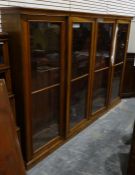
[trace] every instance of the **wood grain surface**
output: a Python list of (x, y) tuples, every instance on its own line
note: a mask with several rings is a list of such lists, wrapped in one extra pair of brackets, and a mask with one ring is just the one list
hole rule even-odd
[(19, 143), (18, 138), (16, 132), (16, 128), (11, 110), (7, 92), (4, 80), (0, 80), (0, 175), (25, 175), (25, 170), (22, 157), (21, 155)]

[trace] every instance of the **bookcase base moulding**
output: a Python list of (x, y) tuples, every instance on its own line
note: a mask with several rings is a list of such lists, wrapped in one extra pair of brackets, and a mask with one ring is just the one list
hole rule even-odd
[(21, 130), (22, 150), (27, 167), (29, 168), (76, 134), (112, 107), (120, 101), (120, 97), (123, 79), (123, 75), (125, 66), (125, 58), (127, 49), (130, 26), (131, 19), (130, 17), (102, 15), (82, 13), (45, 10), (38, 9), (16, 8), (2, 8), (2, 26), (4, 31), (9, 33), (10, 37), (11, 60), (13, 75), (13, 84), (16, 95), (17, 113), (19, 117), (17, 120)]

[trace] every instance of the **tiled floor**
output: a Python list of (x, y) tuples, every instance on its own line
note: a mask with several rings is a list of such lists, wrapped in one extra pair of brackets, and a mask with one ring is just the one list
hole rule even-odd
[(130, 143), (133, 124), (135, 117), (135, 98), (130, 98), (132, 99), (127, 99), (123, 100), (119, 105), (109, 112), (103, 116), (76, 136), (45, 159), (39, 163), (32, 169), (28, 171), (28, 175), (126, 175), (126, 169), (130, 147)]

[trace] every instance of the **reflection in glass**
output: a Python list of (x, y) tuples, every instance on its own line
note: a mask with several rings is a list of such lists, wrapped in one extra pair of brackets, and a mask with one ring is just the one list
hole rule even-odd
[(71, 87), (71, 98), (70, 115), (70, 125), (71, 129), (73, 127), (80, 122), (86, 117), (85, 110), (86, 112), (87, 98), (88, 81), (88, 78), (85, 78), (72, 82)]
[(30, 22), (30, 32), (31, 56), (31, 68), (32, 74), (32, 90), (36, 90), (58, 83), (60, 80), (59, 74), (60, 64), (60, 24), (55, 23), (43, 22)]
[(112, 84), (112, 93), (111, 100), (113, 100), (118, 97), (119, 97), (120, 93), (119, 95), (120, 87), (122, 73), (122, 69), (123, 65), (119, 65), (121, 66), (116, 66), (114, 70), (114, 72)]
[(73, 35), (72, 44), (73, 42), (72, 51), (72, 78), (75, 78), (81, 75), (86, 74), (88, 73), (89, 69), (89, 54), (91, 42), (91, 38), (92, 24), (88, 23), (73, 23), (72, 29), (73, 31)]
[(107, 23), (99, 23), (98, 26), (98, 31), (97, 44), (96, 59), (95, 68), (98, 69), (106, 67), (108, 67), (110, 62), (111, 52), (112, 45), (113, 29), (113, 24)]
[(95, 72), (94, 83), (93, 92), (93, 96), (92, 109), (92, 112), (95, 112), (105, 106), (107, 95), (108, 75), (108, 70), (103, 70), (105, 71)]
[(32, 120), (33, 138), (33, 147), (34, 151), (42, 146), (54, 138), (59, 135), (59, 129), (58, 122), (59, 124), (58, 118), (60, 114), (59, 105), (59, 89), (58, 87), (56, 88), (52, 88), (47, 91), (39, 93), (33, 94), (32, 97)]
[(118, 28), (117, 41), (116, 50), (115, 63), (118, 63), (123, 61), (124, 60), (126, 45), (127, 40), (128, 28), (128, 24), (118, 24)]
[(3, 56), (3, 45), (0, 44), (0, 64), (3, 64), (4, 63)]

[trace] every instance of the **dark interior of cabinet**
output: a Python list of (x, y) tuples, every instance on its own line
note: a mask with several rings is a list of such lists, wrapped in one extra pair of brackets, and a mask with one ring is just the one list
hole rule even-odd
[(4, 64), (3, 51), (3, 46), (4, 45), (0, 44), (0, 65), (3, 64)]
[(107, 82), (109, 73), (108, 70), (107, 68), (107, 70), (103, 70), (98, 72), (95, 72), (94, 77), (95, 77), (94, 80), (93, 94), (92, 105), (92, 111), (93, 113), (106, 106), (107, 90), (108, 86), (108, 82)]
[(70, 125), (71, 129), (73, 127), (84, 119), (86, 118), (86, 113), (87, 99), (88, 83), (88, 77), (83, 77), (85, 78), (82, 78), (76, 81), (73, 81), (71, 84), (71, 98), (70, 115)]
[(126, 63), (124, 75), (124, 78), (122, 90), (122, 96), (125, 97), (134, 97), (135, 95), (135, 76), (132, 75), (135, 75), (135, 53), (127, 53)]
[(116, 47), (117, 49), (116, 48), (115, 59), (115, 64), (119, 63), (124, 61), (125, 55), (125, 51), (127, 44), (127, 40), (128, 26), (129, 28), (128, 24), (119, 24), (118, 26), (117, 41)]
[(123, 64), (115, 67), (114, 68), (113, 74), (112, 87), (111, 100), (113, 101), (115, 99), (120, 96), (120, 88), (121, 78), (122, 74)]
[(114, 32), (113, 34), (114, 27), (114, 23), (110, 21), (111, 22), (108, 22), (98, 23), (97, 30), (96, 47), (96, 51), (94, 69), (95, 67), (94, 73), (93, 85), (92, 108), (92, 113), (98, 112), (100, 110), (107, 107), (108, 101), (107, 103), (108, 97), (108, 89), (110, 88), (109, 85), (109, 79), (110, 79), (109, 75), (111, 67), (110, 63), (111, 63), (112, 46), (113, 42), (113, 38)]
[(0, 79), (6, 79), (5, 72), (1, 72), (0, 75)]
[(32, 99), (32, 119), (33, 147), (34, 151), (47, 143), (51, 140), (59, 135), (59, 127), (60, 105), (60, 67), (61, 69), (60, 61), (61, 57), (60, 48), (61, 43), (60, 42), (60, 38), (61, 26), (59, 23), (39, 22), (30, 22), (29, 26), (30, 28), (30, 35), (31, 57), (31, 73), (32, 79), (31, 83)]
[(95, 66), (95, 70), (97, 70), (107, 67), (109, 67), (110, 63), (111, 52), (112, 48), (113, 32), (114, 24), (112, 23), (100, 23), (98, 24), (97, 39), (97, 44), (96, 55)]
[(59, 120), (58, 116), (60, 116), (59, 97), (59, 87), (55, 87), (46, 91), (40, 92), (32, 95), (32, 114), (33, 118), (32, 119), (33, 137), (33, 144), (34, 150), (38, 149), (39, 148), (48, 142), (52, 139), (59, 135)]
[(75, 21), (72, 25), (72, 79), (77, 78), (86, 74), (88, 74), (89, 70), (89, 62), (90, 50), (91, 40), (92, 24), (83, 22), (84, 23), (75, 23)]
[(92, 23), (86, 23), (85, 20), (82, 22), (72, 22), (72, 42), (70, 46), (72, 51), (72, 54), (70, 58), (71, 60), (71, 69), (68, 71), (71, 71), (70, 86), (71, 89), (70, 94), (70, 111), (69, 115), (70, 121), (70, 128), (73, 128), (83, 120), (86, 118), (87, 103), (88, 85), (88, 81), (90, 65), (90, 54), (91, 50), (90, 49), (92, 37)]
[(111, 101), (113, 101), (119, 97), (120, 97), (121, 94), (123, 81), (121, 81), (122, 77), (124, 77), (123, 71), (125, 67), (125, 63), (127, 63), (124, 61), (126, 57), (126, 53), (125, 51), (127, 48), (127, 44), (129, 28), (129, 24), (118, 24), (118, 29), (116, 41), (116, 49), (114, 61), (113, 71), (112, 75), (112, 79), (111, 96)]

